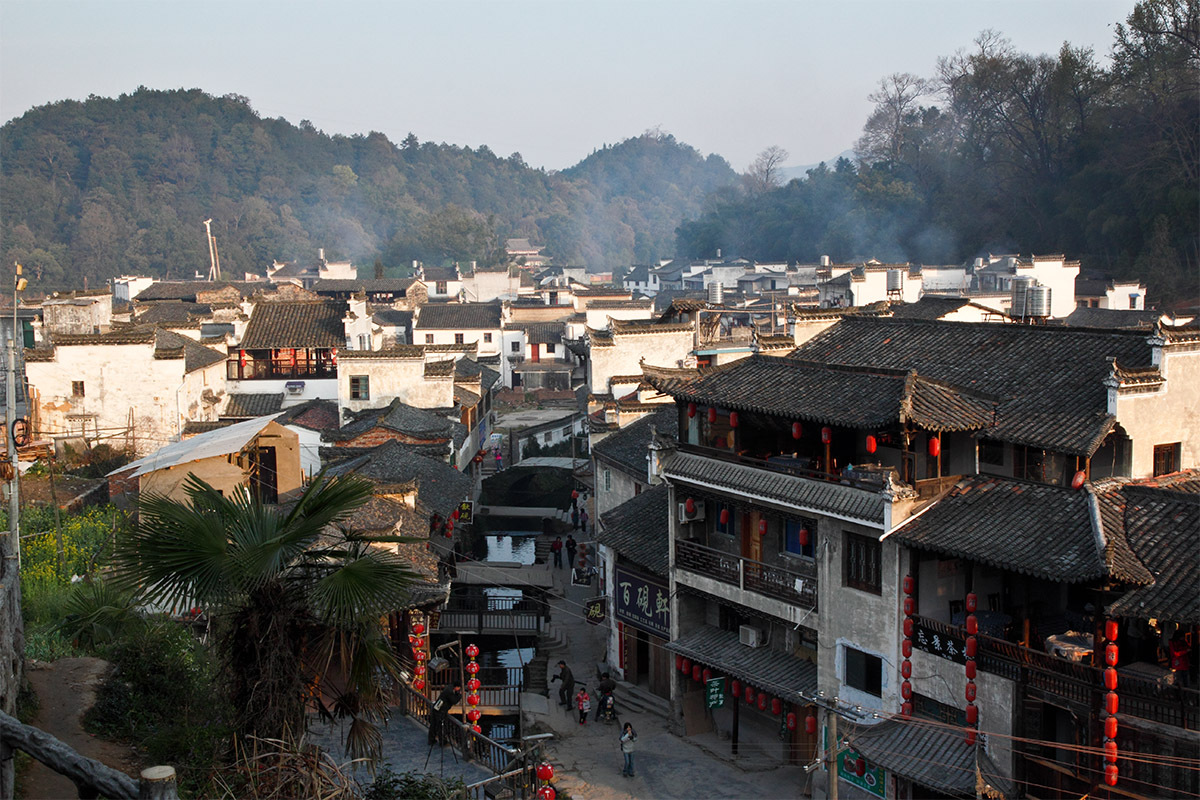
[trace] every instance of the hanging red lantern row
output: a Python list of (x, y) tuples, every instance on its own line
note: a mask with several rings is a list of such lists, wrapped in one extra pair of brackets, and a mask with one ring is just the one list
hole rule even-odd
[(1107, 715), (1104, 721), (1104, 740), (1103, 745), (1105, 756), (1105, 783), (1109, 786), (1116, 785), (1119, 775), (1119, 769), (1116, 763), (1118, 759), (1118, 746), (1115, 740), (1118, 729), (1117, 711), (1119, 706), (1119, 700), (1116, 691), (1118, 683), (1118, 675), (1116, 667), (1119, 660), (1119, 650), (1116, 640), (1120, 631), (1116, 620), (1106, 620), (1105, 633), (1108, 641), (1105, 647), (1105, 660), (1106, 666), (1103, 672), (1103, 683), (1108, 692), (1105, 698), (1105, 708)]
[(697, 408), (695, 402), (689, 402), (687, 406), (687, 414), (689, 418), (694, 418), (696, 414)]
[(913, 693), (911, 681), (906, 680), (901, 683), (901, 695), (905, 701), (911, 701)]
[(683, 666), (684, 656), (677, 654), (675, 658), (675, 664), (676, 670), (682, 672), (683, 670)]
[(747, 704), (753, 704), (755, 697), (755, 690), (750, 686), (746, 686), (744, 692), (744, 699)]
[(978, 634), (978, 621), (975, 614), (969, 614), (966, 618), (966, 628), (968, 635), (974, 636)]
[(969, 725), (974, 726), (978, 724), (978, 706), (973, 703), (968, 703), (966, 710), (966, 720)]
[(694, 663), (691, 674), (693, 681), (700, 682), (702, 675), (702, 669), (700, 665)]
[(412, 690), (423, 694), (427, 686), (427, 669), (426, 662), (429, 657), (427, 649), (429, 640), (423, 635), (426, 631), (426, 626), (420, 612), (413, 611), (409, 617), (409, 626), (411, 633), (408, 638), (416, 664), (414, 668), (414, 677), (410, 683)]
[(965, 604), (966, 612), (973, 614), (976, 612), (978, 606), (977, 595), (973, 592), (967, 594)]
[(964, 647), (965, 656), (969, 659), (975, 659), (978, 649), (977, 636), (968, 636), (966, 640), (965, 649)]
[(556, 796), (556, 790), (550, 785), (550, 781), (554, 778), (555, 772), (551, 763), (547, 761), (542, 761), (536, 768), (535, 772), (537, 779), (543, 784), (536, 792), (537, 800), (555, 800)]
[(712, 677), (712, 673), (711, 669), (705, 668), (702, 672), (702, 678), (703, 682), (707, 683)]
[(741, 695), (742, 688), (742, 684), (738, 679), (734, 679), (731, 684), (731, 689), (732, 695), (736, 698)]
[(778, 698), (771, 698), (771, 713), (776, 716), (779, 716), (782, 712), (782, 701)]
[(757, 706), (760, 711), (765, 711), (767, 706), (767, 697), (765, 693), (759, 693), (757, 696)]
[(468, 684), (469, 693), (466, 699), (470, 707), (466, 714), (467, 719), (475, 732), (482, 732), (478, 724), (482, 715), (478, 708), (481, 699), (478, 693), (480, 683), (475, 676), (481, 671), (476, 659), (480, 652), (477, 645), (470, 643), (463, 650), (469, 661), (465, 668), (466, 672), (472, 676), (472, 681), (475, 685), (473, 689)]
[[(966, 597), (965, 607), (969, 613), (966, 619), (966, 628), (968, 635), (966, 642), (966, 658), (964, 668), (967, 681), (965, 691), (965, 698), (968, 704), (968, 729), (966, 735), (967, 744), (972, 747), (977, 740), (978, 708), (975, 704), (977, 689), (975, 681), (977, 674), (977, 666), (975, 658), (977, 647), (978, 620), (975, 614), (978, 604), (977, 594), (969, 592)], [(935, 455), (937, 438), (930, 438), (930, 454)]]
[(903, 599), (903, 609), (906, 616), (912, 616), (915, 612), (915, 600), (910, 596)]
[(911, 575), (905, 575), (902, 581), (904, 596), (902, 606), (905, 617), (903, 623), (903, 632), (901, 674), (904, 679), (901, 694), (902, 698), (901, 713), (907, 716), (911, 713), (911, 699), (912, 695), (910, 679), (912, 674), (911, 656), (912, 652), (912, 637), (915, 626), (913, 615), (915, 611), (915, 599), (912, 595), (916, 586)]
[(877, 442), (876, 437), (872, 435), (867, 435), (865, 441), (865, 449), (868, 454), (874, 454), (877, 450)]
[(681, 666), (681, 670), (684, 674), (688, 674), (691, 672), (692, 664), (691, 660), (685, 657), (682, 662)]

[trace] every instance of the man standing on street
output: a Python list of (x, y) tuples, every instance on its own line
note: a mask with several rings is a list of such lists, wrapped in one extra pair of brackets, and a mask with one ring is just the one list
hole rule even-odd
[(575, 565), (575, 558), (577, 547), (577, 543), (573, 536), (569, 534), (565, 546), (567, 554), (568, 566), (574, 569)]
[(563, 565), (562, 556), (563, 544), (561, 536), (557, 536), (551, 545), (551, 549), (553, 556), (553, 566), (560, 569)]
[(560, 705), (569, 707), (574, 697), (575, 680), (572, 672), (563, 659), (556, 663), (559, 669), (559, 673), (553, 677), (551, 682), (562, 680), (562, 685), (559, 690)]

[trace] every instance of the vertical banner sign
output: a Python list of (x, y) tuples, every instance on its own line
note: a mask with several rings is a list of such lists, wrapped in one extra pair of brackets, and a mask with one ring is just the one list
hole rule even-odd
[(607, 596), (603, 596), (588, 599), (585, 603), (585, 617), (588, 623), (595, 625), (603, 624), (607, 617)]
[(463, 501), (458, 505), (459, 516), (457, 522), (461, 525), (468, 525), (472, 523), (473, 515), (473, 501)]
[(669, 590), (665, 582), (660, 579), (651, 578), (618, 565), (615, 570), (615, 584), (614, 613), (617, 618), (646, 632), (665, 638), (670, 638), (670, 615)]
[(705, 685), (705, 700), (706, 708), (710, 709), (719, 708), (723, 706), (725, 702), (726, 684), (726, 679), (723, 677), (710, 679)]

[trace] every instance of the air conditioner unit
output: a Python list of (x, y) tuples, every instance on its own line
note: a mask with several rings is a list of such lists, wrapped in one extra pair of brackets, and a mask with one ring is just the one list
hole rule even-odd
[(688, 514), (686, 503), (678, 503), (678, 514), (677, 518), (680, 523), (703, 521), (705, 518), (705, 507), (703, 501), (693, 501), (694, 505), (694, 511)]
[(747, 625), (741, 625), (739, 628), (739, 639), (740, 643), (752, 648), (757, 648), (763, 646), (764, 642), (763, 630)]
[(289, 395), (298, 395), (303, 393), (305, 386), (305, 381), (289, 381), (285, 383), (285, 389)]

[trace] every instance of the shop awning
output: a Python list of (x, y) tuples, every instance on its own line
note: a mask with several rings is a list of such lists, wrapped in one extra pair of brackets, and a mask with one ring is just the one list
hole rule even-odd
[(815, 664), (765, 647), (750, 647), (741, 643), (737, 633), (702, 626), (665, 645), (669, 650), (693, 660), (725, 672), (731, 677), (790, 702), (805, 703), (815, 694), (817, 686), (817, 668)]

